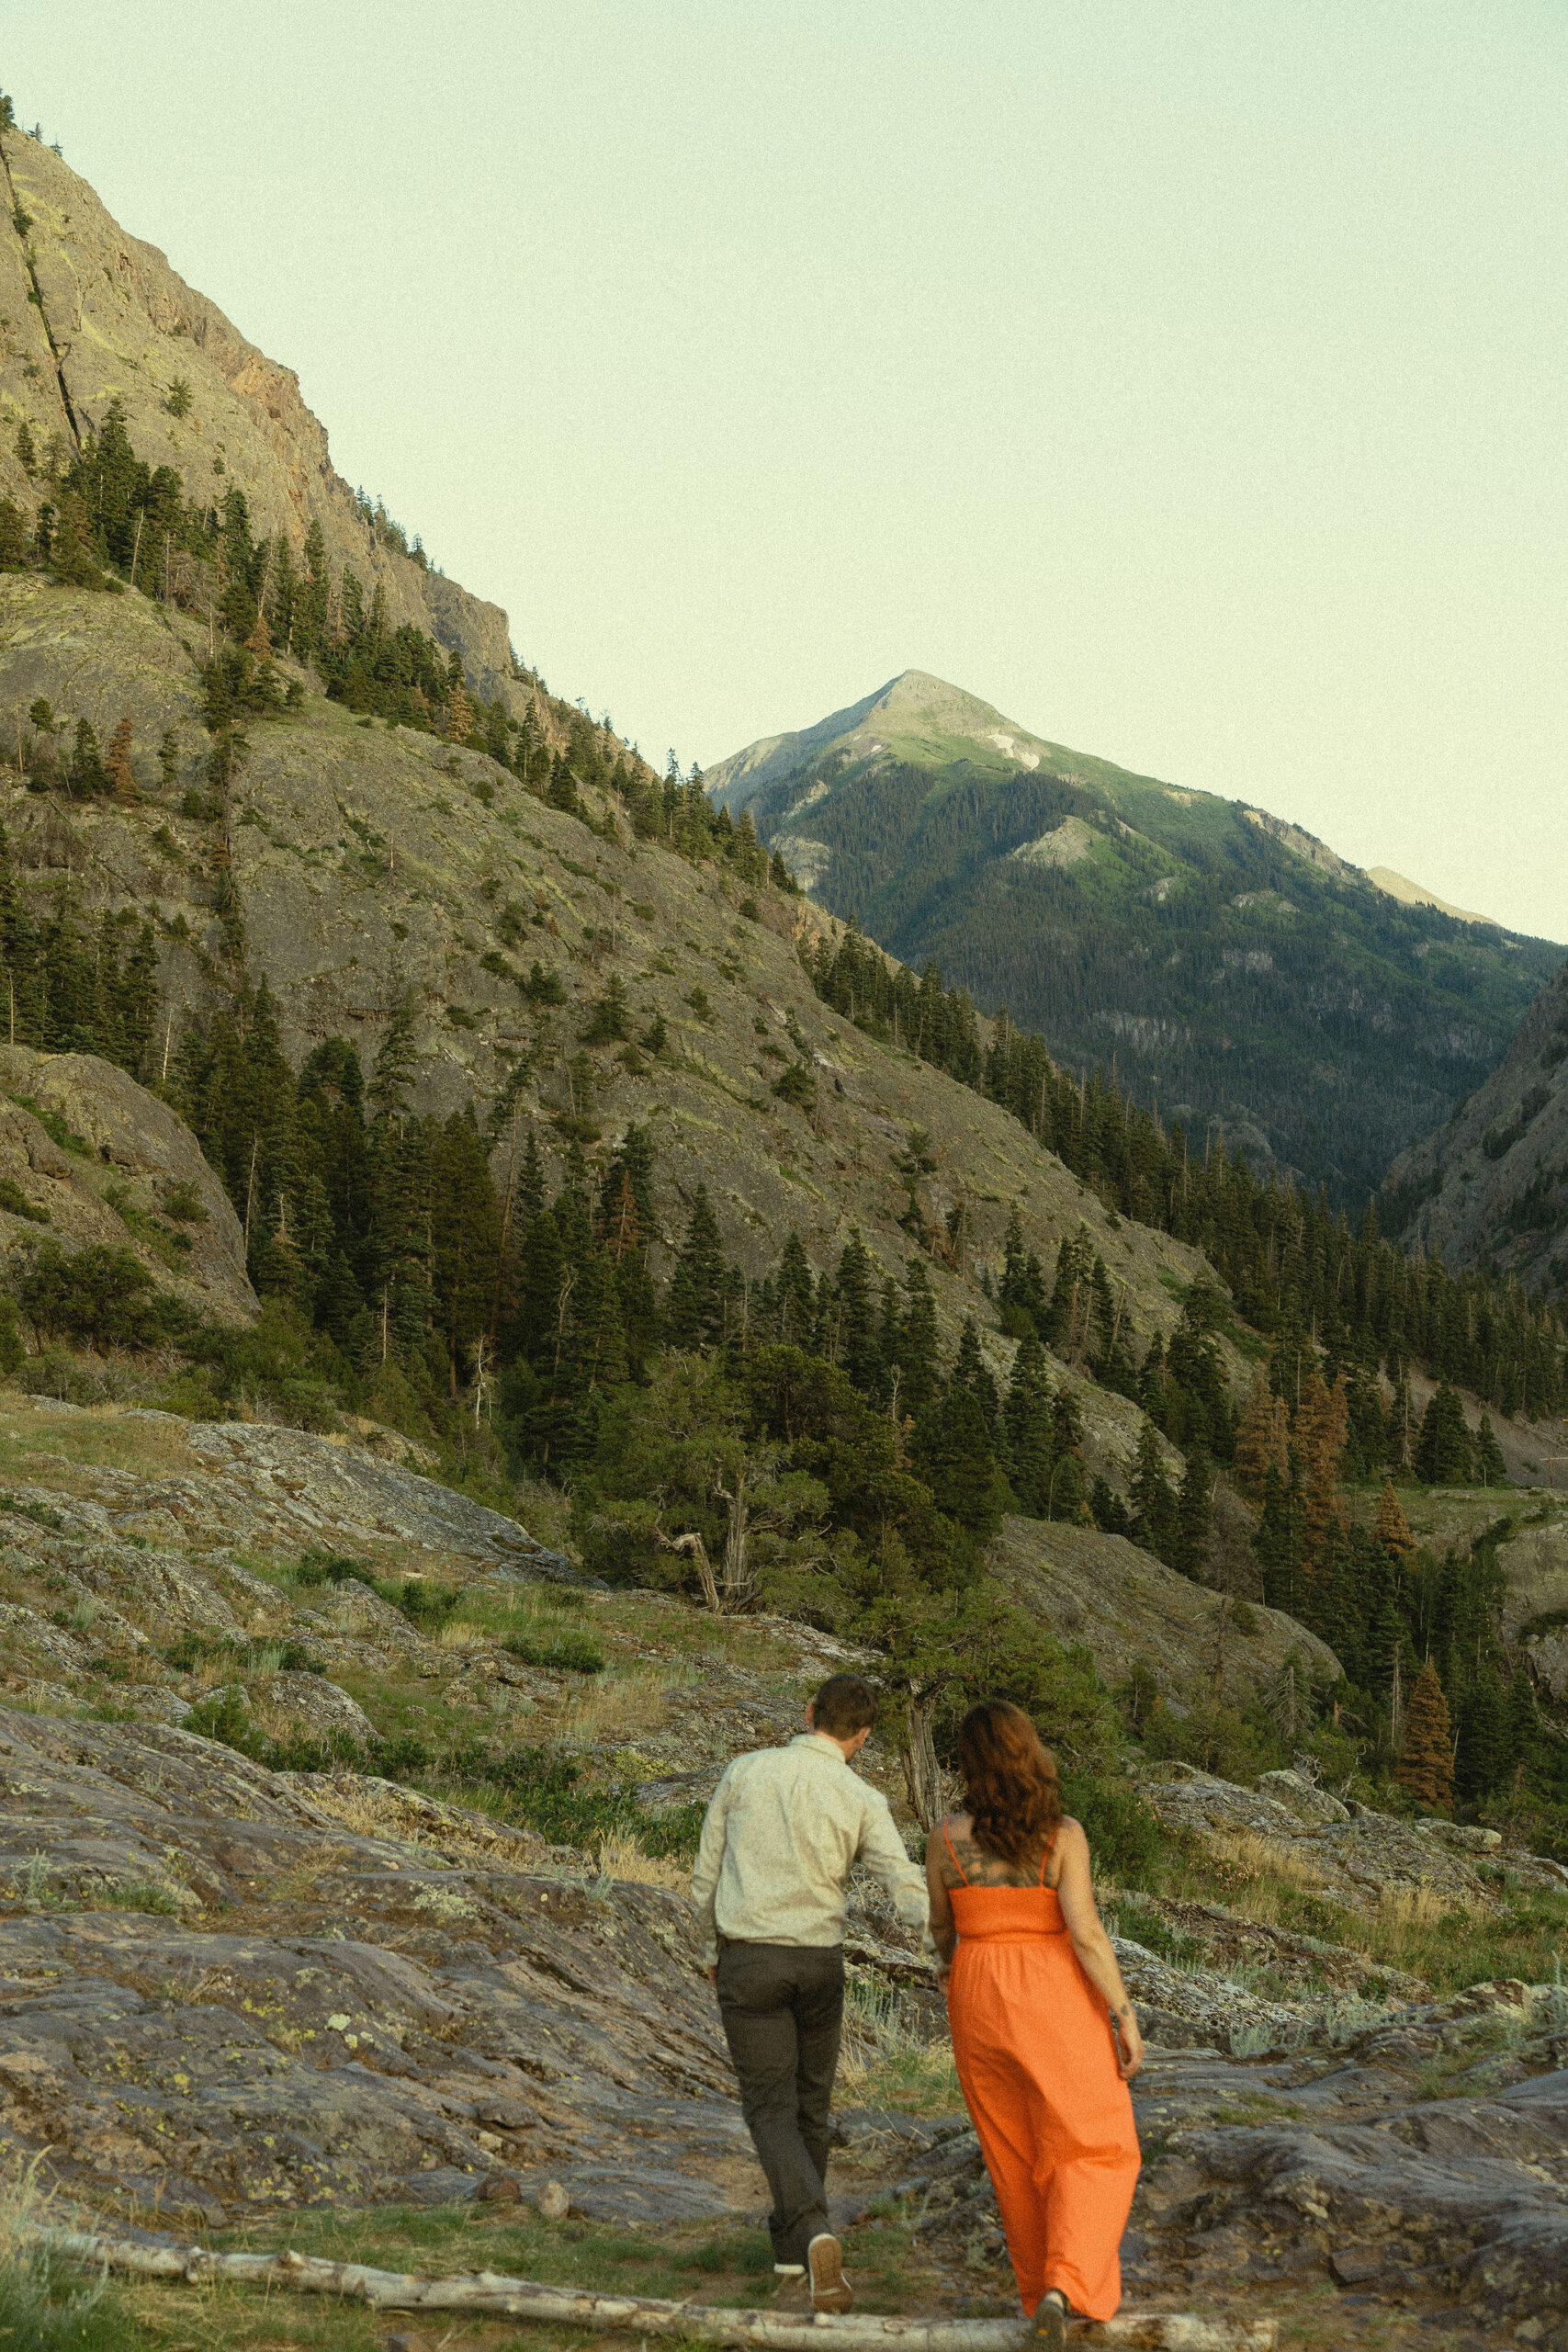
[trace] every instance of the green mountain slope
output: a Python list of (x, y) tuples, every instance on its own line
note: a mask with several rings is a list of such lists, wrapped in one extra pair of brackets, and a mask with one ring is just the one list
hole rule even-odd
[(920, 672), (907, 672), (875, 695), (802, 732), (762, 741), (709, 771), (709, 793), (734, 815), (748, 808), (765, 844), (777, 847), (818, 903), (917, 967), (932, 957), (988, 1012), (1003, 1005), (1071, 1065), (1111, 1065), (1134, 1095), (1191, 1127), (1216, 1125), (1256, 1163), (1289, 1166), (1349, 1207), (1361, 1205), (1393, 1157), (1437, 1126), (1496, 1063), (1535, 992), (1562, 960), (1560, 948), (1393, 897), (1310, 835), (1255, 808), (1140, 776), (1030, 734), (987, 704)]

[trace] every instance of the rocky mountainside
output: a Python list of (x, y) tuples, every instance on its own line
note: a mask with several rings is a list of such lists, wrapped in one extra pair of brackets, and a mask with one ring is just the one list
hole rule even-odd
[(1530, 1007), (1502, 1062), (1440, 1128), (1400, 1157), (1386, 1178), (1384, 1222), (1409, 1245), (1439, 1250), (1450, 1265), (1492, 1268), (1516, 1275), (1531, 1286), (1560, 1291), (1568, 1282), (1568, 975), (1561, 972)]
[[(1083, 1223), (1125, 1304), (1133, 1336), (1169, 1330), (1201, 1260), (1180, 1243), (1117, 1219), (1009, 1115), (907, 1054), (890, 1053), (818, 1001), (800, 964), (797, 932), (821, 920), (808, 905), (626, 833), (613, 794), (584, 789), (575, 815), (522, 792), (512, 772), (483, 752), (351, 714), (304, 682), (299, 706), (253, 724), (227, 815), (209, 813), (197, 657), (205, 653), (176, 613), (133, 592), (111, 600), (16, 574), (0, 576), (0, 708), (46, 698), (62, 727), (129, 709), (134, 729), (137, 800), (37, 795), (14, 764), (0, 775), (0, 808), (18, 886), (43, 917), (62, 884), (86, 921), (152, 924), (163, 1007), (157, 1061), (190, 1019), (229, 1002), (234, 983), (218, 899), (226, 893), (242, 912), (247, 972), (272, 990), (284, 1049), (296, 1066), (327, 1037), (347, 1038), (368, 1069), (397, 1012), (409, 1017), (412, 1102), (445, 1116), (472, 1101), (482, 1122), (500, 1113), (498, 1170), (531, 1130), (552, 1183), (565, 1171), (576, 1120), (611, 1136), (640, 1125), (657, 1151), (655, 1266), (667, 1269), (698, 1182), (706, 1183), (727, 1252), (752, 1275), (770, 1270), (792, 1227), (815, 1268), (830, 1266), (858, 1225), (879, 1268), (896, 1275), (907, 1257), (909, 1137), (926, 1135), (933, 1166), (915, 1180), (933, 1226), (963, 1207), (971, 1240), (964, 1267), (931, 1262), (942, 1322), (952, 1331), (978, 1299), (978, 1274), (999, 1252), (1010, 1204), (1019, 1202), (1029, 1245), (1048, 1261)], [(581, 1055), (580, 1040), (614, 983), (624, 993), (627, 1045)], [(1108, 1438), (1094, 1456), (1131, 1456), (1138, 1414), (1113, 1396), (1095, 1408)], [(804, 1050), (818, 1083), (810, 1113), (774, 1096), (779, 1073)], [(168, 737), (178, 748), (167, 782), (146, 749)], [(657, 1020), (669, 1039), (659, 1056), (635, 1048)]]
[(736, 817), (745, 808), (818, 902), (918, 968), (931, 957), (988, 1012), (1002, 1005), (1073, 1068), (1114, 1067), (1133, 1096), (1201, 1133), (1217, 1128), (1257, 1166), (1292, 1169), (1358, 1213), (1396, 1154), (1438, 1125), (1500, 1057), (1531, 998), (1562, 960), (1560, 949), (1440, 909), (1411, 884), (1386, 889), (1310, 835), (1252, 807), (1145, 777), (1038, 738), (963, 690), (913, 670), (812, 728), (753, 744), (707, 772), (709, 792)]
[[(6, 201), (0, 231), (0, 492), (30, 503), (51, 446), (75, 453), (118, 400), (140, 459), (179, 471), (188, 498), (220, 511), (231, 488), (243, 492), (258, 537), (279, 533), (299, 550), (312, 524), (319, 525), (333, 569), (352, 568), (370, 594), (382, 591), (390, 625), (410, 621), (460, 654), (470, 678), (487, 698), (512, 693), (515, 672), (505, 614), (434, 571), (397, 527), (366, 505), (332, 466), (325, 430), (303, 402), (295, 371), (268, 358), (245, 339), (210, 300), (187, 287), (159, 251), (119, 227), (90, 187), (44, 144), (17, 133), (7, 138), (0, 171)], [(31, 474), (18, 457), (17, 431), (26, 423), (37, 455)]]

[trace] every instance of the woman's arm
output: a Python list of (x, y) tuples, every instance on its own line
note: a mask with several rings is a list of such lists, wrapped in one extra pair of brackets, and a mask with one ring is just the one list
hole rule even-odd
[(1088, 1977), (1107, 2001), (1119, 2041), (1120, 2072), (1129, 2081), (1142, 2067), (1144, 2053), (1141, 2033), (1114, 1954), (1094, 1902), (1089, 1844), (1079, 1823), (1065, 1817), (1058, 1831), (1058, 1849), (1061, 1858), (1056, 1891), (1074, 1951)]
[(926, 1871), (931, 1909), (930, 1923), (931, 1933), (939, 1956), (942, 1975), (950, 1969), (958, 1939), (947, 1886), (942, 1870), (943, 1840), (940, 1826), (929, 1832), (926, 1857)]

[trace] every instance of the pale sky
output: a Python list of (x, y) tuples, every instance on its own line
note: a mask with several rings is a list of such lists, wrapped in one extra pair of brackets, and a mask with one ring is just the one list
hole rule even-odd
[(299, 378), (345, 476), (380, 497), (450, 575), (507, 606), (518, 650), (652, 754), (710, 763), (759, 735), (808, 723), (913, 665), (963, 684), (1035, 732), (1174, 781), (1249, 799), (1513, 926), (1568, 941), (1568, 702), (1563, 671), (1568, 10), (1502, 0), (1235, 0), (693, 5), (691, 0), (377, 0), (377, 6), (89, 4), (7, 12), (4, 85), (117, 214)]

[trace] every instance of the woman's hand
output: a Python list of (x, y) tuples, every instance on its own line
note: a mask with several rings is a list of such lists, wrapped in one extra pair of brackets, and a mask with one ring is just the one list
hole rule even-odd
[(1145, 2059), (1144, 2041), (1130, 2002), (1122, 2012), (1112, 2012), (1111, 2022), (1117, 2043), (1119, 2071), (1123, 2081), (1129, 2082), (1141, 2071)]

